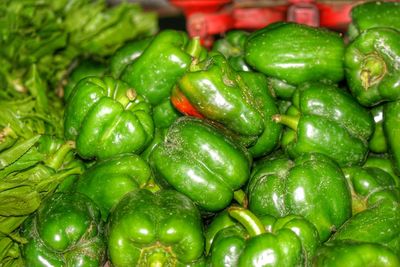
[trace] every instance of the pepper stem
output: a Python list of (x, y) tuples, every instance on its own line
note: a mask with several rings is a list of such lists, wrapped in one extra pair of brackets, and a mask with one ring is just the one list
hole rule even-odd
[(197, 59), (200, 55), (203, 49), (203, 48), (200, 42), (200, 37), (196, 36), (197, 37), (193, 37), (189, 42), (185, 50), (185, 51), (195, 59)]
[(240, 189), (235, 191), (234, 190), (234, 195), (233, 197), (242, 207), (247, 208), (248, 206), (248, 201), (247, 197), (245, 193), (242, 189)]
[(47, 166), (55, 170), (57, 170), (61, 167), (66, 156), (71, 150), (75, 148), (75, 142), (73, 141), (68, 141), (62, 145), (61, 146), (49, 159), (45, 162)]
[(272, 120), (278, 123), (280, 123), (290, 128), (295, 131), (296, 131), (298, 127), (298, 123), (300, 118), (299, 116), (295, 116), (280, 114), (276, 114), (272, 116)]
[(231, 217), (235, 219), (241, 224), (243, 225), (251, 237), (259, 235), (266, 232), (263, 224), (258, 217), (249, 210), (245, 208), (237, 206), (233, 206), (233, 207), (228, 208), (228, 212)]
[(386, 72), (386, 65), (384, 61), (378, 55), (374, 54), (371, 54), (366, 57), (362, 63), (362, 68), (360, 74), (361, 83), (364, 89), (367, 89), (372, 85), (378, 82), (382, 79)]

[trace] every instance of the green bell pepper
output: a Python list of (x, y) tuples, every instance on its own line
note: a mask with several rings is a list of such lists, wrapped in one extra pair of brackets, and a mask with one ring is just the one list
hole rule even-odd
[(339, 34), (335, 32), (320, 28), (315, 28), (301, 24), (289, 22), (277, 22), (267, 26), (250, 34), (245, 45), (245, 61), (256, 70), (261, 72), (267, 75), (284, 81), (292, 85), (297, 85), (309, 81), (316, 81), (325, 80), (333, 82), (338, 82), (342, 80), (344, 76), (343, 62), (344, 48), (344, 44), (343, 40)]
[(246, 40), (250, 33), (246, 31), (242, 30), (230, 30), (221, 38), (217, 40), (213, 43), (211, 51), (217, 51), (224, 55), (233, 69), (237, 71), (252, 71), (251, 67), (247, 64), (244, 58), (244, 49)]
[(400, 4), (395, 2), (385, 1), (370, 1), (372, 2), (367, 2), (354, 6), (351, 10), (350, 17), (351, 15), (351, 22), (348, 27), (348, 34), (351, 41), (358, 36), (362, 32), (366, 30), (371, 28), (382, 27), (389, 27), (393, 28), (397, 30), (400, 28)]
[(184, 32), (173, 30), (163, 30), (156, 35), (140, 56), (133, 62), (127, 66), (121, 75), (121, 79), (126, 82), (131, 86), (151, 104), (156, 105), (169, 96), (171, 90), (175, 85), (178, 80), (187, 70), (192, 62), (192, 52), (195, 54), (202, 50), (199, 40), (196, 38), (189, 40), (188, 35)]
[(354, 215), (349, 219), (331, 236), (330, 240), (348, 240), (346, 239), (362, 242), (367, 242), (378, 243), (386, 246), (393, 250), (398, 255), (400, 255), (400, 206), (399, 202), (381, 201), (365, 210)]
[(108, 253), (111, 264), (116, 267), (121, 266), (190, 266), (203, 258), (204, 241), (201, 217), (199, 212), (191, 200), (178, 192), (174, 190), (163, 190), (153, 193), (145, 189), (141, 189), (127, 193), (112, 211), (107, 227), (108, 247)]
[[(302, 262), (307, 266), (311, 263), (311, 260), (319, 244), (319, 238), (318, 233), (315, 227), (301, 216), (291, 215), (277, 219), (271, 216), (265, 216), (257, 217), (248, 210), (237, 207), (231, 207), (219, 214), (214, 218), (205, 231), (206, 243), (206, 255), (208, 255), (208, 263), (212, 266), (237, 266), (242, 253), (246, 248), (247, 244), (251, 242), (250, 239), (260, 234), (264, 234), (266, 240), (270, 238), (266, 236), (280, 236), (283, 231), (290, 230), (296, 235), (298, 240), (293, 239), (296, 244), (300, 240), (302, 248), (301, 257)], [(291, 246), (283, 240), (279, 244), (269, 247), (259, 246), (260, 252), (270, 248), (274, 251), (273, 253), (279, 255), (279, 246)], [(299, 257), (295, 254), (289, 253), (288, 258)], [(278, 266), (280, 258), (277, 262), (272, 263)]]
[(150, 167), (142, 158), (137, 155), (131, 154), (124, 154), (102, 161), (96, 162), (96, 164), (87, 169), (79, 178), (75, 186), (75, 190), (85, 195), (94, 201), (100, 209), (104, 221), (108, 218), (109, 212), (125, 194), (131, 191), (148, 186), (150, 186), (151, 172)]
[(376, 243), (360, 242), (350, 241), (339, 241), (326, 243), (318, 249), (317, 254), (313, 261), (313, 266), (318, 267), (335, 267), (339, 266), (356, 267), (371, 267), (375, 266), (386, 267), (393, 267), (400, 266), (400, 260), (394, 252), (385, 246)]
[(135, 61), (139, 57), (140, 57), (143, 52), (148, 46), (154, 37), (148, 37), (138, 40), (134, 40), (126, 43), (115, 52), (112, 56), (109, 62), (110, 66), (110, 70), (111, 74), (114, 78), (119, 79), (121, 75), (124, 71), (127, 66)]
[(154, 171), (157, 181), (163, 186), (171, 186), (193, 200), (198, 206), (207, 211), (218, 211), (223, 209), (231, 203), (235, 191), (240, 189), (248, 179), (250, 172), (251, 157), (245, 149), (234, 142), (215, 127), (199, 119), (188, 117), (182, 117), (172, 124), (167, 133), (163, 143), (157, 146), (152, 152), (150, 156), (151, 165)]
[[(269, 153), (277, 147), (281, 133), (281, 126), (272, 121), (272, 115), (278, 113), (278, 109), (276, 105), (275, 100), (268, 92), (267, 87), (267, 80), (263, 74), (251, 72), (237, 72), (232, 69), (222, 54), (216, 53), (209, 57), (204, 61), (192, 66), (192, 71), (186, 73), (178, 82), (179, 88), (173, 90), (179, 90), (195, 109), (199, 113), (204, 117), (222, 124), (240, 136), (251, 141), (244, 141), (243, 145), (250, 147), (249, 150), (253, 156), (258, 157)], [(173, 93), (171, 99), (172, 103), (181, 111), (181, 104)]]
[(379, 168), (383, 170), (387, 173), (390, 174), (398, 187), (400, 186), (400, 179), (395, 173), (393, 163), (390, 158), (388, 154), (369, 154), (367, 158), (367, 159), (363, 165), (363, 167), (370, 167)]
[(384, 115), (383, 127), (387, 142), (388, 146), (389, 153), (391, 157), (395, 173), (400, 176), (400, 144), (399, 140), (400, 132), (400, 100), (392, 102), (390, 102), (384, 105), (384, 109), (383, 113)]
[(170, 127), (175, 120), (176, 120), (183, 115), (174, 107), (169, 98), (166, 98), (158, 105), (154, 107), (152, 112), (153, 114), (153, 120), (156, 128), (166, 128)]
[(327, 240), (331, 233), (346, 221), (351, 215), (351, 198), (349, 189), (344, 176), (341, 170), (336, 163), (326, 156), (322, 154), (303, 154), (293, 161), (284, 156), (279, 155), (272, 158), (267, 158), (259, 161), (250, 178), (247, 189), (249, 205), (249, 209), (257, 215), (271, 215), (278, 218), (293, 214), (302, 216), (315, 225), (322, 241)]
[(77, 193), (68, 194), (56, 193), (49, 198), (46, 202), (42, 204), (38, 211), (25, 222), (22, 229), (22, 234), (27, 241), (22, 247), (23, 256), (26, 266), (101, 266), (105, 263), (106, 255), (106, 244), (104, 240), (103, 228), (100, 216), (100, 212), (96, 205), (88, 198), (81, 194)]
[(268, 77), (268, 88), (272, 96), (285, 100), (291, 100), (292, 97), (297, 87), (286, 82), (282, 80), (272, 77)]
[(105, 64), (104, 63), (89, 59), (85, 59), (78, 63), (78, 64), (72, 71), (69, 75), (67, 81), (67, 83), (64, 88), (63, 96), (66, 101), (67, 101), (71, 93), (78, 82), (82, 79), (90, 76), (94, 76), (101, 77), (107, 72), (107, 68)]
[(304, 153), (315, 152), (324, 154), (330, 157), (336, 161), (342, 166), (362, 164), (367, 156), (368, 150), (368, 140), (373, 132), (374, 124), (372, 116), (367, 109), (363, 107), (352, 97), (344, 91), (334, 86), (315, 82), (305, 84), (299, 87), (293, 97), (292, 104), (285, 115), (278, 114), (274, 117), (275, 121), (282, 123), (289, 127), (282, 137), (282, 147), (291, 157), (295, 157), (300, 154)]
[(383, 128), (383, 104), (374, 107), (370, 109), (370, 111), (374, 118), (375, 128), (374, 126), (374, 131), (368, 142), (369, 144), (369, 148), (370, 152), (377, 153), (386, 153), (388, 149), (387, 147), (387, 143), (385, 134)]
[(95, 77), (89, 77), (80, 81), (72, 93), (66, 104), (65, 111), (64, 125), (65, 131), (65, 138), (71, 140), (76, 140), (77, 151), (80, 156), (87, 159), (94, 158), (102, 159), (123, 153), (136, 153), (141, 151), (149, 144), (153, 137), (154, 127), (149, 104), (127, 84), (111, 77), (104, 77), (103, 79)]
[(369, 106), (373, 106), (381, 102), (400, 99), (400, 46), (398, 45), (400, 41), (400, 32), (394, 29), (388, 28), (372, 28), (363, 32), (346, 47), (345, 56), (345, 68), (346, 78), (349, 88), (354, 96), (362, 105)]
[(343, 171), (351, 191), (352, 201), (352, 215), (367, 209), (377, 203), (383, 201), (395, 201), (400, 202), (400, 188), (396, 186), (398, 182), (388, 173), (380, 168), (372, 167), (366, 167), (355, 166), (342, 169)]

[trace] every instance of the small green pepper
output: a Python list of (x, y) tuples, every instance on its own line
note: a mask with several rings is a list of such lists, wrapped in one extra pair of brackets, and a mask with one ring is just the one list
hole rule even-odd
[(344, 44), (343, 40), (339, 34), (335, 32), (320, 28), (315, 28), (301, 24), (290, 22), (278, 22), (269, 25), (264, 28), (251, 33), (246, 42), (245, 47), (245, 59), (248, 64), (256, 70), (261, 72), (270, 77), (273, 77), (293, 85), (297, 85), (309, 81), (318, 81), (325, 80), (333, 82), (340, 82), (344, 77), (343, 61), (344, 49)]
[(83, 173), (76, 183), (75, 190), (89, 197), (97, 204), (101, 211), (103, 220), (106, 220), (110, 211), (126, 193), (137, 189), (146, 187), (150, 181), (151, 175), (151, 171), (149, 166), (142, 158), (137, 155), (131, 154), (123, 154), (106, 160), (97, 162)]
[(348, 240), (344, 241), (328, 242), (319, 248), (313, 262), (313, 266), (318, 267), (335, 267), (339, 266), (356, 267), (376, 266), (385, 267), (393, 267), (400, 266), (400, 260), (394, 252), (385, 246), (379, 244), (367, 242), (357, 242)]
[(400, 255), (400, 206), (399, 202), (386, 200), (375, 203), (374, 205), (365, 210), (354, 215), (341, 226), (337, 230), (331, 237), (330, 240), (352, 240), (362, 242), (369, 242), (381, 244), (390, 248), (398, 255)]
[(400, 32), (394, 29), (388, 28), (372, 28), (363, 32), (346, 47), (345, 56), (345, 66), (346, 78), (349, 88), (354, 96), (362, 105), (370, 107), (382, 102), (400, 99), (400, 49), (399, 45), (400, 39)]
[(284, 134), (282, 138), (282, 146), (287, 153), (292, 157), (305, 153), (315, 152), (324, 154), (330, 157), (336, 161), (342, 166), (362, 164), (364, 162), (368, 152), (368, 140), (373, 133), (374, 125), (372, 116), (368, 110), (362, 106), (349, 94), (343, 90), (334, 86), (321, 83), (307, 83), (297, 88), (296, 92), (293, 96), (292, 105), (284, 115), (279, 114), (273, 117), (277, 122), (282, 123), (289, 127)]
[(65, 138), (76, 141), (76, 145), (77, 151), (81, 157), (88, 159), (95, 158), (104, 158), (111, 157), (117, 154), (126, 153), (134, 153), (142, 151), (150, 142), (153, 137), (154, 127), (151, 115), (150, 105), (127, 84), (111, 77), (104, 77), (103, 79), (95, 77), (87, 77), (79, 82), (66, 103), (64, 123), (65, 131)]
[(345, 222), (351, 215), (351, 198), (349, 189), (344, 176), (341, 170), (336, 163), (326, 156), (322, 154), (303, 154), (293, 161), (282, 155), (270, 158), (266, 158), (259, 161), (250, 178), (247, 189), (249, 205), (249, 209), (256, 214), (260, 216), (265, 215), (271, 215), (278, 218), (293, 214), (302, 216), (315, 225), (322, 241), (326, 241), (333, 231)]
[(27, 243), (22, 245), (22, 250), (23, 256), (26, 266), (101, 266), (105, 263), (106, 255), (106, 245), (104, 240), (103, 227), (100, 216), (100, 212), (96, 205), (87, 197), (78, 193), (56, 193), (44, 202), (41, 206), (38, 211), (25, 222), (22, 228), (22, 235), (27, 239)]
[(232, 68), (237, 71), (251, 71), (251, 67), (245, 62), (244, 55), (244, 49), (246, 40), (250, 33), (246, 31), (242, 30), (231, 30), (224, 34), (223, 38), (218, 39), (214, 42), (212, 47), (212, 51), (217, 51), (221, 53), (225, 56), (229, 63)]
[(400, 189), (398, 186), (397, 188), (398, 178), (397, 181), (387, 172), (377, 167), (366, 167), (355, 166), (342, 169), (344, 173), (350, 189), (351, 190), (353, 215), (366, 209), (381, 201), (395, 201), (400, 202)]
[[(309, 265), (316, 250), (319, 244), (319, 237), (315, 226), (300, 216), (292, 215), (277, 219), (271, 216), (265, 216), (257, 217), (248, 210), (237, 207), (231, 207), (217, 215), (207, 227), (205, 232), (206, 242), (206, 252), (208, 262), (212, 266), (237, 266), (241, 255), (251, 241), (250, 239), (260, 234), (264, 234), (266, 240), (272, 236), (280, 236), (282, 232), (290, 230), (296, 235), (298, 240), (292, 239), (296, 243), (301, 242), (302, 249), (301, 256), (301, 260), (305, 265)], [(259, 254), (270, 248), (273, 254), (279, 255), (279, 246), (284, 246), (289, 247), (285, 240), (281, 240), (281, 244), (277, 244), (269, 246), (259, 246)], [(299, 257), (294, 253), (288, 253), (288, 258)], [(278, 259), (274, 262), (270, 264), (280, 265), (282, 259)]]
[(169, 128), (164, 141), (153, 150), (150, 156), (150, 160), (156, 176), (156, 180), (163, 186), (171, 186), (190, 198), (203, 209), (207, 211), (215, 211), (222, 210), (230, 204), (234, 196), (234, 192), (242, 187), (249, 177), (250, 171), (251, 158), (247, 150), (235, 143), (215, 127), (199, 119), (188, 117), (183, 117), (179, 119)]
[(204, 247), (204, 241), (201, 217), (199, 212), (191, 200), (178, 192), (174, 190), (163, 190), (153, 193), (145, 189), (140, 189), (126, 194), (112, 211), (107, 227), (108, 247), (108, 253), (111, 264), (116, 267), (135, 266), (189, 266), (202, 259)]
[(152, 41), (153, 37), (147, 37), (147, 38), (136, 40), (126, 43), (115, 52), (112, 56), (110, 60), (110, 68), (111, 74), (114, 78), (119, 79), (121, 75), (129, 64), (131, 64), (138, 58), (142, 55), (143, 51), (147, 48), (151, 41)]
[[(121, 75), (121, 79), (129, 84), (151, 104), (155, 106), (169, 96), (172, 89), (178, 80), (187, 70), (192, 62), (192, 52), (195, 54), (202, 49), (199, 40), (195, 38), (190, 40), (187, 34), (184, 32), (173, 30), (163, 30), (156, 35), (140, 56), (133, 62), (127, 66)], [(191, 49), (196, 51), (195, 53)]]
[(396, 29), (396, 30), (400, 28), (400, 4), (395, 2), (387, 1), (368, 1), (355, 6), (351, 10), (351, 22), (349, 25), (348, 34), (351, 41), (364, 31), (371, 28), (382, 27), (390, 27)]
[(400, 132), (400, 100), (396, 101), (390, 102), (384, 105), (383, 116), (384, 116), (383, 127), (387, 142), (388, 146), (389, 153), (393, 164), (394, 170), (397, 175), (400, 175), (400, 144), (399, 140)]
[[(175, 88), (174, 91), (179, 90), (200, 116), (220, 123), (240, 136), (240, 137), (251, 141), (244, 141), (243, 145), (247, 146), (254, 157), (262, 156), (269, 153), (277, 147), (280, 137), (282, 128), (272, 120), (272, 116), (278, 112), (275, 100), (269, 93), (267, 89), (267, 79), (263, 74), (252, 72), (236, 72), (228, 63), (224, 56), (216, 52), (204, 61), (200, 62), (196, 65), (192, 65), (193, 69), (185, 74), (178, 82), (179, 89)], [(180, 101), (174, 93), (171, 98), (172, 103), (185, 114), (186, 102)]]

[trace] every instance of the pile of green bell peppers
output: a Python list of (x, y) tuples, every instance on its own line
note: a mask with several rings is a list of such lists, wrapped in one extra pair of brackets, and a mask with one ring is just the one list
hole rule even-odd
[[(203, 46), (200, 39), (178, 30), (165, 29), (152, 36), (128, 42), (107, 59), (82, 61), (70, 74), (64, 96), (63, 128), (57, 139), (46, 139), (39, 134), (33, 139), (19, 139), (13, 126), (12, 120), (0, 119), (0, 156), (0, 176), (8, 179), (0, 185), (0, 194), (12, 196), (7, 187), (15, 178), (31, 177), (17, 189), (25, 192), (34, 185), (37, 198), (29, 212), (17, 214), (10, 221), (11, 205), (0, 206), (0, 260), (9, 260), (17, 248), (27, 266), (215, 266), (400, 266), (400, 4), (392, 2), (368, 2), (354, 7), (351, 13), (352, 21), (345, 35), (330, 30), (289, 22), (277, 22), (255, 31), (233, 30), (222, 36), (209, 49)], [(26, 169), (32, 166), (39, 172), (38, 165), (48, 172), (47, 177), (65, 174), (57, 183), (45, 179), (33, 184), (34, 175)], [(40, 150), (42, 164), (31, 164), (30, 147)], [(38, 109), (46, 106), (46, 99), (37, 94)]]

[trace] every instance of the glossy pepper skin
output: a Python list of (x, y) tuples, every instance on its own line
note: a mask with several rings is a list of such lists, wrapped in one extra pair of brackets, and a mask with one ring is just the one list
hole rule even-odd
[(400, 189), (397, 185), (398, 183), (388, 172), (376, 167), (366, 167), (354, 166), (352, 167), (344, 168), (342, 169), (351, 191), (352, 199), (352, 213), (353, 215), (370, 207), (381, 201), (391, 201), (400, 202)]
[[(296, 234), (298, 241), (294, 237), (292, 241), (296, 243), (300, 240), (302, 249), (301, 256), (301, 260), (306, 266), (310, 265), (313, 256), (319, 244), (319, 238), (318, 233), (315, 227), (301, 216), (291, 215), (283, 218), (277, 219), (271, 216), (265, 216), (257, 217), (253, 215), (247, 210), (241, 210), (243, 208), (231, 207), (217, 215), (209, 225), (205, 231), (206, 243), (206, 254), (208, 254), (208, 262), (210, 266), (237, 266), (242, 253), (245, 249), (250, 239), (259, 234), (265, 233), (266, 239), (276, 236), (277, 237), (284, 235), (280, 233), (289, 230)], [(279, 246), (290, 247), (286, 240), (283, 239), (274, 246), (259, 246), (260, 252), (270, 249), (274, 251), (273, 254), (279, 255)], [(299, 256), (295, 253), (289, 253), (288, 258), (295, 258)], [(282, 259), (277, 259), (277, 261), (272, 261), (271, 265), (278, 265)], [(239, 215), (244, 219), (233, 219)], [(257, 230), (253, 225), (257, 225), (261, 228)], [(287, 235), (293, 237), (289, 232)]]
[(274, 117), (276, 121), (284, 124), (289, 127), (282, 137), (282, 147), (291, 157), (295, 157), (303, 153), (315, 152), (324, 154), (330, 157), (336, 161), (342, 166), (347, 166), (361, 164), (364, 162), (368, 151), (368, 140), (373, 133), (374, 125), (372, 116), (367, 109), (360, 105), (356, 100), (343, 90), (331, 85), (319, 83), (308, 83), (299, 87), (293, 96), (292, 101), (292, 105), (288, 110), (285, 115), (278, 115)]
[(318, 267), (334, 267), (338, 266), (359, 267), (374, 266), (391, 267), (400, 266), (400, 260), (394, 252), (385, 246), (375, 243), (349, 241), (343, 241), (329, 242), (320, 247), (313, 261), (313, 266)]
[(327, 240), (331, 233), (346, 221), (351, 215), (351, 198), (349, 189), (344, 176), (341, 170), (336, 163), (326, 156), (319, 154), (303, 154), (293, 161), (282, 155), (261, 160), (253, 172), (249, 181), (247, 190), (250, 210), (259, 216), (266, 215), (271, 215), (278, 218), (291, 214), (303, 216), (317, 228), (321, 241)]
[(134, 40), (130, 42), (126, 43), (113, 54), (109, 62), (110, 66), (110, 70), (111, 74), (114, 78), (119, 79), (121, 75), (124, 71), (127, 66), (133, 63), (136, 59), (140, 57), (144, 51), (152, 41), (153, 37), (149, 37), (138, 40)]
[(82, 79), (87, 77), (92, 76), (102, 77), (108, 70), (106, 65), (102, 62), (97, 61), (89, 59), (85, 59), (87, 60), (82, 60), (72, 71), (69, 75), (67, 83), (65, 87), (64, 88), (64, 99), (67, 100), (77, 83)]
[(345, 58), (345, 66), (346, 78), (349, 88), (356, 99), (363, 105), (370, 107), (382, 102), (396, 100), (400, 98), (400, 48), (398, 44), (400, 41), (400, 32), (394, 29), (388, 28), (372, 28), (363, 32), (346, 47)]
[(387, 142), (383, 127), (383, 119), (384, 121), (383, 114), (383, 110), (384, 104), (380, 104), (370, 109), (370, 111), (374, 119), (374, 125), (375, 123), (374, 131), (368, 142), (369, 144), (369, 150), (374, 153), (386, 153), (388, 149), (387, 146)]
[(139, 58), (136, 59), (132, 64), (128, 65), (122, 74), (121, 79), (129, 84), (151, 104), (155, 106), (170, 95), (170, 91), (174, 86), (179, 78), (187, 71), (192, 61), (192, 57), (190, 53), (185, 50), (189, 47), (189, 38), (185, 32), (173, 30), (163, 30), (157, 34)]
[(131, 192), (125, 195), (112, 212), (107, 227), (108, 246), (109, 258), (113, 266), (189, 266), (202, 258), (204, 246), (204, 241), (202, 225), (200, 214), (196, 207), (191, 200), (178, 192), (174, 190), (163, 190), (153, 193), (145, 189), (141, 189)]
[(214, 42), (212, 47), (212, 51), (217, 51), (221, 53), (225, 56), (229, 63), (232, 68), (237, 71), (252, 71), (251, 67), (247, 64), (244, 58), (244, 51), (245, 43), (249, 34), (249, 32), (242, 30), (232, 30), (225, 33), (224, 37), (219, 39)]
[(101, 266), (105, 263), (106, 245), (103, 232), (103, 225), (100, 216), (100, 212), (96, 205), (87, 197), (78, 193), (54, 193), (46, 202), (42, 204), (38, 211), (25, 222), (22, 231), (22, 235), (27, 239), (27, 243), (22, 246), (22, 253), (26, 266)]
[(246, 86), (239, 75), (231, 68), (223, 55), (218, 52), (200, 63), (191, 71), (186, 73), (178, 82), (179, 89), (200, 114), (209, 119), (222, 123), (228, 128), (242, 135), (251, 136), (256, 136), (262, 133), (264, 127), (261, 113), (252, 96), (251, 89)]
[(66, 104), (64, 118), (65, 138), (71, 140), (75, 140), (78, 154), (82, 157), (88, 159), (95, 158), (102, 159), (123, 153), (136, 153), (142, 151), (153, 138), (154, 124), (151, 115), (150, 105), (133, 89), (125, 83), (110, 77), (99, 78), (95, 77), (89, 77), (80, 81), (72, 93)]
[(394, 170), (397, 175), (400, 175), (400, 144), (399, 140), (400, 132), (400, 100), (391, 102), (384, 105), (383, 116), (384, 116), (383, 127), (387, 142), (388, 146), (389, 153), (393, 164)]
[(349, 24), (348, 33), (350, 40), (352, 40), (358, 36), (362, 32), (366, 30), (371, 28), (382, 27), (390, 27), (396, 29), (400, 29), (400, 4), (395, 2), (381, 1), (370, 1), (372, 2), (367, 2), (354, 6), (351, 11), (351, 23)]
[(75, 190), (85, 195), (91, 199), (97, 204), (101, 211), (103, 220), (106, 220), (110, 211), (126, 193), (137, 189), (146, 187), (150, 181), (152, 175), (151, 174), (150, 166), (139, 156), (134, 154), (123, 154), (98, 162), (86, 170), (79, 178), (75, 186)]
[(316, 81), (325, 80), (333, 82), (338, 82), (344, 78), (343, 62), (344, 48), (344, 42), (340, 35), (334, 32), (319, 28), (315, 28), (300, 24), (289, 22), (279, 22), (268, 25), (264, 28), (251, 33), (246, 42), (245, 49), (245, 61), (256, 70), (262, 72), (268, 76), (273, 77), (293, 85), (297, 85), (309, 81)]
[[(190, 114), (199, 117), (203, 117), (217, 122), (222, 124), (239, 136), (252, 141), (244, 141), (243, 145), (247, 146), (253, 156), (257, 157), (270, 153), (278, 144), (282, 129), (280, 125), (273, 122), (272, 117), (278, 110), (275, 100), (268, 92), (267, 88), (268, 84), (266, 77), (262, 73), (246, 72), (237, 72), (231, 68), (227, 61), (220, 53), (216, 53), (194, 67), (194, 71), (188, 72), (178, 81), (179, 89), (175, 88), (174, 90), (179, 90), (193, 107), (200, 115)], [(173, 94), (171, 98), (172, 103), (181, 111), (182, 104)]]
[(162, 186), (171, 186), (180, 192), (192, 199), (198, 206), (207, 211), (218, 211), (223, 209), (231, 203), (235, 191), (240, 189), (248, 179), (250, 171), (251, 158), (246, 150), (242, 147), (236, 144), (215, 127), (199, 119), (188, 117), (182, 117), (175, 122), (169, 129), (162, 144), (158, 145), (152, 152), (150, 156), (151, 165), (155, 173), (156, 177)]
[(383, 200), (365, 210), (354, 215), (348, 220), (331, 236), (330, 240), (352, 240), (362, 242), (367, 242), (378, 243), (386, 246), (393, 250), (398, 255), (400, 255), (400, 206), (398, 202), (392, 202), (388, 200)]

